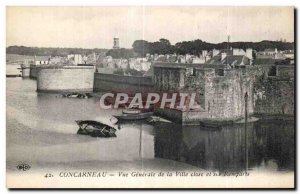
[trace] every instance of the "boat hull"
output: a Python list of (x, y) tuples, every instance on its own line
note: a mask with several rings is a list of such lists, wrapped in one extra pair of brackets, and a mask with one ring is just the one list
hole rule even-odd
[(150, 118), (153, 114), (153, 112), (147, 112), (147, 113), (131, 114), (126, 114), (113, 116), (120, 120), (141, 120)]
[(76, 121), (77, 125), (78, 123), (79, 128), (77, 132), (77, 134), (82, 135), (89, 135), (93, 137), (116, 137), (115, 133), (116, 131), (116, 129), (102, 123), (95, 121)]

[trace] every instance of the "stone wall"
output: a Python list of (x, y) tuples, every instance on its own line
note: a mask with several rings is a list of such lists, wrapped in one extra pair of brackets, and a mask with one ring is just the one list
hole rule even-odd
[[(198, 111), (190, 111), (182, 112), (182, 123), (187, 123), (196, 122), (200, 120), (215, 120), (219, 121), (236, 119), (244, 116), (245, 112), (245, 102), (244, 98), (246, 91), (248, 94), (248, 110), (249, 114), (253, 114), (253, 95), (252, 97), (253, 79), (246, 69), (232, 69), (228, 70), (224, 69), (220, 69), (217, 66), (205, 68), (201, 67), (179, 66), (174, 66), (168, 65), (165, 67), (154, 67), (154, 74), (155, 88), (163, 92), (166, 91), (178, 91), (188, 93), (196, 93), (196, 101), (202, 108)], [(170, 110), (165, 110), (165, 112), (170, 112)], [(220, 70), (225, 72), (219, 73)], [(159, 112), (164, 112), (163, 110)]]
[(37, 77), (37, 68), (39, 68), (35, 65), (30, 65), (30, 70), (29, 77), (32, 79), (36, 79)]
[(285, 78), (289, 79), (290, 78), (294, 78), (294, 65), (277, 65), (276, 68), (276, 76), (277, 76), (284, 79)]
[(94, 91), (106, 91), (117, 92), (134, 93), (132, 94), (139, 92), (149, 92), (153, 91), (153, 84), (152, 77), (145, 77), (131, 76), (127, 76), (111, 74), (95, 73), (94, 76)]
[(184, 81), (185, 77), (186, 69), (178, 67), (179, 68), (174, 67), (170, 67), (160, 68), (155, 67), (154, 70), (154, 77), (155, 89), (161, 91), (177, 91), (183, 88), (185, 84)]
[(248, 93), (248, 114), (289, 115), (294, 115), (294, 66), (290, 65), (273, 65), (245, 66), (231, 69), (221, 68), (218, 66), (205, 66), (198, 67), (189, 65), (177, 64), (160, 64), (154, 67), (154, 76), (155, 88), (161, 92), (170, 92), (174, 91), (179, 92), (192, 93), (196, 92), (196, 101), (201, 106), (200, 110), (187, 111), (183, 112), (176, 110), (158, 110), (159, 114), (164, 115), (170, 119), (174, 114), (177, 119), (179, 113), (181, 118), (179, 122), (183, 124), (197, 123), (200, 120), (220, 121), (233, 120), (244, 117), (245, 113), (245, 94)]
[(90, 66), (69, 66), (59, 67), (50, 66), (46, 67), (40, 67), (36, 68), (37, 72), (37, 91), (46, 92), (92, 92), (94, 83), (94, 71), (95, 73), (94, 67)]
[(29, 65), (23, 64), (21, 64), (22, 73), (22, 77), (25, 78), (31, 77), (30, 76), (30, 69)]
[(290, 116), (294, 115), (294, 108), (295, 104), (294, 100), (294, 90), (295, 86), (294, 83), (294, 79), (290, 79), (282, 78), (278, 76), (268, 77), (267, 78), (259, 77), (255, 82), (254, 92), (255, 102), (254, 106), (256, 110), (254, 110), (256, 114), (281, 115), (290, 115)]

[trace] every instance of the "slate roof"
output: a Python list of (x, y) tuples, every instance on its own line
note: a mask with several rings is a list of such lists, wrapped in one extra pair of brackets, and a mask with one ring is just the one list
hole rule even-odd
[(216, 55), (218, 56), (215, 56), (209, 60), (208, 60), (206, 64), (217, 65), (226, 65), (228, 64), (232, 66), (239, 65), (249, 65), (250, 63), (250, 59), (245, 56), (235, 56), (231, 55), (227, 56), (222, 60), (221, 59), (221, 55)]
[(245, 56), (226, 56), (226, 57), (223, 61), (222, 59), (222, 64), (228, 64), (232, 66), (239, 65), (249, 65), (250, 63), (250, 59)]
[(217, 55), (213, 57), (206, 62), (206, 64), (220, 64), (221, 60), (221, 55)]

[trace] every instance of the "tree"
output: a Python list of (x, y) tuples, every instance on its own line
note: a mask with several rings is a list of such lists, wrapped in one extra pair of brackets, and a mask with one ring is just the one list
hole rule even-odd
[(150, 48), (149, 42), (148, 42), (144, 40), (137, 40), (135, 41), (134, 42), (132, 46), (133, 47), (133, 51), (137, 53), (142, 57), (143, 57), (148, 53), (150, 52), (149, 46)]
[(115, 59), (122, 59), (120, 58), (127, 59), (132, 58), (134, 57), (134, 53), (132, 49), (126, 49), (122, 48), (120, 49), (113, 49), (109, 50), (106, 54), (106, 56), (110, 56)]
[(169, 40), (162, 38), (159, 40), (160, 43), (164, 45), (171, 46), (171, 44)]

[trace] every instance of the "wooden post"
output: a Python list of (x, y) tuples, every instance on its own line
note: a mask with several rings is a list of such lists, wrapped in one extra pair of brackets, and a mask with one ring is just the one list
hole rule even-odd
[(140, 124), (140, 135), (139, 140), (140, 138), (139, 147), (139, 157), (142, 158), (142, 124)]
[(245, 170), (247, 173), (248, 167), (248, 146), (247, 131), (248, 110), (248, 94), (246, 91), (245, 95), (244, 99), (245, 97), (245, 127), (244, 125), (245, 129)]

